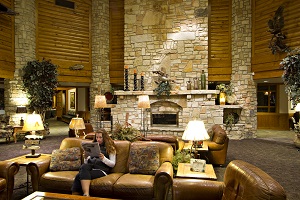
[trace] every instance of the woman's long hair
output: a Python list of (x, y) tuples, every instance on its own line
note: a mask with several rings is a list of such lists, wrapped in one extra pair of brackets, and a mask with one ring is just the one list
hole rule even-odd
[(105, 145), (107, 153), (109, 154), (117, 152), (116, 151), (116, 147), (113, 141), (105, 129), (102, 128), (100, 129), (95, 133), (94, 137), (93, 142), (97, 142), (96, 138), (96, 134), (98, 133), (102, 133), (103, 141)]

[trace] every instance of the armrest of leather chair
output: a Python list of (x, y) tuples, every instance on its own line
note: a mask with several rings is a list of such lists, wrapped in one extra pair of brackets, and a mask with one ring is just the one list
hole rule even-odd
[(39, 181), (41, 176), (49, 170), (49, 168), (51, 160), (51, 156), (47, 157), (42, 161), (37, 163), (34, 163), (32, 162), (27, 165), (26, 168), (28, 174), (31, 175), (31, 180), (33, 191), (37, 191), (39, 187)]
[(186, 178), (176, 178), (174, 179), (173, 188), (173, 200), (179, 200), (183, 199), (196, 200), (200, 199), (203, 200), (221, 200), (223, 194), (224, 184), (223, 182), (207, 180), (196, 179)]
[(173, 168), (171, 163), (169, 162), (164, 162), (156, 172), (155, 177), (153, 191), (154, 189), (154, 195), (155, 199), (164, 199), (166, 200), (168, 195), (169, 191), (170, 188), (173, 183)]
[(9, 161), (0, 161), (0, 177), (4, 179), (6, 179), (7, 188), (6, 193), (7, 191), (6, 195), (7, 199), (11, 199), (14, 187), (14, 176), (18, 173), (19, 169), (19, 165), (15, 162)]
[(223, 149), (224, 148), (224, 144), (218, 144), (214, 142), (211, 141), (207, 143), (208, 147), (209, 150), (212, 151), (218, 151)]

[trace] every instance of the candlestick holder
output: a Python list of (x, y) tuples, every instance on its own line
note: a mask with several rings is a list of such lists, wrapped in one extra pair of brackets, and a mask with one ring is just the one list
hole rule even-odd
[(129, 91), (128, 77), (128, 68), (125, 68), (125, 73), (124, 77), (125, 81), (124, 80), (125, 84), (125, 89), (123, 90), (128, 91)]
[(141, 85), (140, 88), (141, 86), (140, 90), (142, 91), (146, 90), (144, 88), (144, 77), (142, 73), (141, 76), (141, 83), (140, 81)]
[(133, 91), (137, 91), (138, 90), (137, 87), (137, 73), (134, 73), (134, 87)]

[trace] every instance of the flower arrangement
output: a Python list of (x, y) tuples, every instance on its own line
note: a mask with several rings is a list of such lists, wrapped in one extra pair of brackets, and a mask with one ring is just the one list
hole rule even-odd
[(290, 99), (296, 104), (300, 102), (300, 49), (295, 49), (287, 54), (287, 55), (280, 63), (280, 68), (281, 70), (282, 68), (283, 72), (282, 78), (285, 85), (285, 89), (286, 93), (290, 93)]
[(216, 86), (217, 91), (218, 90), (220, 90), (220, 92), (224, 92), (227, 96), (231, 96), (233, 93), (233, 85), (231, 84), (227, 85), (227, 84), (222, 83)]

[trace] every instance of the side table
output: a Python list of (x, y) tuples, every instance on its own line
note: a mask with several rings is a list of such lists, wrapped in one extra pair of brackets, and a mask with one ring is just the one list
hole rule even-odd
[(217, 177), (213, 168), (212, 164), (206, 164), (205, 167), (205, 172), (199, 172), (191, 171), (189, 163), (179, 163), (177, 172), (176, 177), (181, 178), (195, 178), (202, 179), (217, 180)]
[[(209, 152), (208, 145), (208, 141), (203, 141), (203, 144), (201, 148), (193, 148), (194, 152), (191, 153), (194, 153), (194, 158), (200, 158), (200, 154), (201, 156), (202, 154), (201, 158), (202, 156), (207, 162), (208, 164), (209, 162), (209, 160), (207, 156), (208, 150)], [(190, 141), (189, 143), (185, 143), (184, 146), (183, 150), (187, 150), (191, 151), (191, 148), (192, 144)]]
[[(41, 156), (36, 158), (26, 158), (26, 155), (21, 156), (10, 159), (9, 160), (9, 161), (13, 161), (17, 163), (21, 166), (26, 166), (30, 163), (32, 163), (30, 162), (38, 164), (41, 163), (46, 161), (44, 160), (50, 160), (51, 158), (51, 154), (41, 154)], [(27, 193), (28, 195), (29, 187), (29, 175), (27, 170), (27, 178), (26, 185)], [(33, 188), (34, 191), (39, 189), (37, 188)]]

